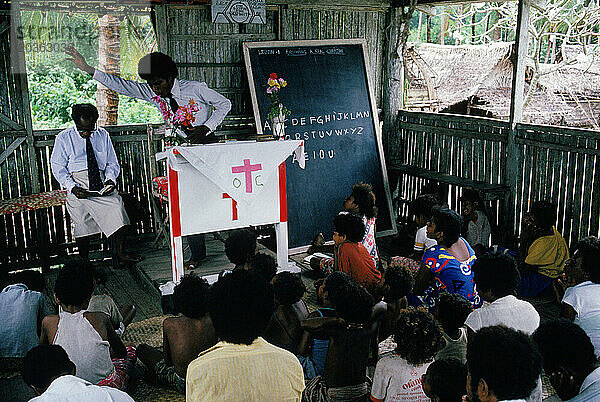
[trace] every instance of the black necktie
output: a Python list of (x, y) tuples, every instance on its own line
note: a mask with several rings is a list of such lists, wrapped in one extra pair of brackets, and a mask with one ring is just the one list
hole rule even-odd
[(90, 137), (86, 137), (86, 147), (87, 161), (88, 171), (89, 189), (93, 191), (97, 191), (103, 188), (103, 184), (100, 175), (100, 173), (97, 162), (91, 142)]
[(176, 100), (174, 99), (172, 94), (170, 92), (167, 96), (168, 100), (169, 98), (171, 108), (173, 112), (176, 112), (178, 110), (179, 106)]

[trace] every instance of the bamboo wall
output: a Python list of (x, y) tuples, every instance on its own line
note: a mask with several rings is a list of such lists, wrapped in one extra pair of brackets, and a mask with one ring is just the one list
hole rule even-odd
[[(8, 199), (38, 191), (37, 182), (32, 174), (36, 173), (35, 164), (30, 163), (33, 153), (28, 145), (32, 143), (31, 128), (31, 121), (27, 93), (27, 85), (25, 77), (19, 74), (13, 74), (13, 65), (20, 68), (24, 65), (22, 60), (11, 59), (11, 48), (10, 35), (11, 17), (9, 7), (2, 7), (0, 14), (0, 198)], [(8, 260), (10, 255), (18, 248), (22, 250), (32, 246), (32, 237), (22, 234), (35, 232), (37, 228), (36, 214), (32, 212), (13, 216), (0, 216), (0, 262)]]
[(333, 39), (365, 38), (367, 42), (370, 70), (378, 103), (381, 98), (381, 77), (383, 70), (384, 38), (386, 14), (387, 7), (355, 7), (351, 8), (331, 7), (324, 5), (309, 5), (292, 4), (283, 6), (267, 6), (267, 24), (212, 24), (210, 6), (167, 6), (157, 7), (157, 26), (160, 50), (170, 55), (178, 65), (181, 78), (202, 81), (232, 101), (231, 115), (252, 116), (253, 112), (242, 52), (242, 42), (255, 41)]
[[(538, 200), (549, 200), (557, 205), (559, 218), (556, 227), (570, 244), (585, 236), (600, 234), (600, 132), (559, 127), (518, 124), (516, 139), (520, 169), (515, 193), (510, 195), (515, 201), (515, 221), (508, 225), (508, 230), (519, 234), (522, 215), (527, 212), (531, 203)], [(506, 165), (506, 148), (507, 136), (510, 128), (507, 122), (493, 119), (418, 112), (400, 111), (398, 117), (398, 129), (396, 135), (390, 138), (388, 164), (408, 164), (459, 177), (495, 184), (503, 184)], [(399, 197), (408, 200), (415, 199), (426, 180), (403, 174), (400, 178)], [(459, 210), (460, 187), (450, 186), (448, 203), (452, 209)], [(491, 212), (495, 214), (497, 223), (501, 222), (501, 206), (493, 203)], [(400, 212), (406, 217), (408, 212), (406, 208)]]
[(526, 212), (529, 202), (542, 199), (549, 200), (558, 205), (558, 217), (557, 228), (563, 235), (569, 244), (589, 235), (598, 236), (600, 219), (600, 132), (590, 130), (570, 129), (560, 127), (520, 124), (517, 128), (516, 142), (521, 156), (519, 162), (521, 167), (516, 196), (516, 214)]

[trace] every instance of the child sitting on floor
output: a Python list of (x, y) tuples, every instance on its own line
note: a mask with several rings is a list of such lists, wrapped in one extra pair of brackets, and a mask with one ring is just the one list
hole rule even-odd
[(264, 253), (258, 253), (252, 257), (248, 270), (263, 278), (265, 281), (270, 283), (276, 274), (277, 272), (277, 263), (276, 259), (272, 256)]
[[(375, 197), (370, 184), (362, 183), (353, 185), (351, 194), (345, 199), (343, 205), (344, 211), (362, 216), (364, 228), (363, 236), (361, 241), (364, 246), (376, 265), (379, 263), (379, 258), (375, 238), (377, 208), (375, 205)], [(319, 233), (308, 250), (309, 255), (316, 252), (333, 252), (334, 247), (330, 245), (324, 245), (325, 241), (322, 233)], [(333, 271), (333, 258), (324, 258), (322, 259), (315, 259), (315, 266), (311, 260), (311, 266), (326, 275)]]
[(76, 367), (76, 375), (81, 378), (94, 384), (105, 385), (124, 390), (128, 382), (130, 373), (136, 362), (135, 347), (125, 347), (115, 331), (109, 317), (103, 313), (86, 311), (94, 289), (94, 281), (92, 271), (82, 264), (68, 264), (59, 271), (56, 281), (54, 294), (56, 302), (64, 310), (58, 315), (52, 315), (45, 317), (42, 323), (42, 331), (39, 344), (54, 344), (62, 346)]
[(524, 216), (519, 253), (520, 258), (521, 280), (517, 292), (518, 297), (534, 297), (552, 294), (554, 280), (562, 276), (564, 266), (569, 257), (569, 250), (564, 239), (554, 226), (557, 218), (557, 207), (548, 201), (537, 201), (532, 204), (529, 212)]
[(92, 402), (96, 401), (129, 402), (135, 401), (128, 394), (120, 390), (106, 386), (97, 386), (75, 376), (76, 367), (70, 359), (64, 349), (58, 345), (38, 345), (29, 351), (24, 358), (21, 374), (24, 382), (36, 392), (39, 396), (30, 399), (30, 401), (37, 402), (66, 401), (73, 402)]
[(427, 237), (427, 222), (432, 218), (432, 209), (437, 203), (436, 199), (433, 195), (427, 194), (425, 195), (421, 195), (412, 201), (410, 205), (411, 212), (414, 216), (414, 220), (418, 228), (415, 234), (413, 253), (410, 257), (416, 261), (420, 261), (423, 255), (424, 251), (432, 246), (437, 245), (437, 241)]
[(562, 282), (563, 286), (571, 286), (565, 289), (561, 307), (561, 316), (566, 318), (580, 326), (590, 338), (594, 346), (596, 356), (600, 356), (600, 268), (598, 264), (600, 260), (600, 240), (595, 237), (585, 237), (575, 245), (573, 255), (566, 263)]
[[(0, 362), (4, 365), (18, 364), (17, 360), (21, 358), (32, 348), (38, 344), (41, 327), (42, 319), (50, 313), (43, 294), (44, 280), (41, 273), (33, 271), (22, 271), (11, 276), (7, 282), (11, 283), (0, 292), (0, 345), (0, 358), (8, 358)], [(8, 360), (16, 360), (9, 363)]]
[(376, 329), (371, 317), (374, 303), (373, 299), (365, 289), (357, 284), (347, 275), (341, 272), (334, 272), (324, 280), (319, 282), (318, 294), (325, 303), (333, 307), (339, 318), (310, 318), (302, 322), (302, 327), (314, 335), (329, 335), (329, 340), (324, 367), (324, 376), (317, 376), (307, 383), (303, 395), (303, 401), (340, 400), (364, 400), (368, 395), (368, 384), (365, 376), (370, 349), (370, 342)]
[(491, 226), (485, 211), (485, 207), (477, 191), (472, 189), (464, 189), (460, 200), (462, 205), (461, 212), (463, 219), (465, 237), (467, 241), (475, 251), (477, 256), (482, 255), (490, 247), (491, 233)]
[[(113, 298), (107, 294), (93, 294), (86, 311), (93, 312), (100, 312), (108, 315), (115, 331), (120, 336), (122, 336), (126, 328), (134, 319), (136, 312), (136, 308), (132, 305), (128, 305), (120, 309), (116, 304)], [(94, 275), (94, 287), (96, 292), (96, 285), (100, 282), (98, 272), (96, 271), (90, 266), (88, 261), (83, 259), (79, 259), (73, 262), (75, 263), (85, 265), (87, 265)], [(59, 314), (62, 310), (59, 305)]]
[(287, 350), (298, 355), (298, 344), (301, 338), (303, 331), (300, 325), (300, 321), (306, 319), (308, 315), (308, 310), (302, 298), (306, 291), (306, 287), (299, 276), (290, 272), (283, 271), (279, 273), (274, 277), (272, 282), (276, 304), (276, 308), (262, 336), (270, 343)]
[(379, 328), (378, 339), (381, 342), (391, 335), (395, 323), (403, 310), (408, 307), (406, 296), (410, 293), (414, 284), (414, 280), (409, 270), (400, 264), (392, 262), (388, 267), (384, 274), (380, 287), (383, 298), (386, 304), (386, 312)]
[(231, 263), (235, 264), (234, 269), (243, 269), (248, 270), (252, 258), (256, 255), (258, 250), (256, 233), (249, 229), (240, 229), (231, 232), (225, 242), (225, 253)]
[(144, 344), (139, 345), (137, 351), (139, 359), (148, 369), (148, 378), (152, 380), (156, 379), (159, 384), (172, 387), (179, 393), (185, 394), (185, 388), (186, 374), (189, 363), (197, 357), (199, 353), (215, 345), (217, 341), (214, 328), (211, 320), (207, 313), (206, 296), (209, 286), (206, 280), (193, 275), (186, 275), (175, 288), (173, 295), (175, 310), (183, 315), (164, 319), (163, 324), (163, 352)]
[(422, 387), (425, 394), (434, 402), (457, 402), (461, 401), (466, 389), (467, 369), (465, 364), (456, 359), (451, 358), (447, 359), (437, 360), (430, 364), (426, 372), (422, 377)]
[(453, 358), (458, 359), (461, 363), (466, 363), (467, 330), (464, 325), (467, 317), (473, 311), (471, 303), (458, 294), (454, 293), (442, 293), (434, 309), (434, 316), (441, 325), (443, 329), (443, 336), (446, 343), (444, 348), (437, 353), (436, 360), (447, 358)]
[(382, 401), (408, 400), (422, 402), (429, 401), (421, 386), (421, 378), (432, 361), (435, 355), (444, 345), (442, 332), (434, 318), (427, 312), (411, 308), (402, 313), (396, 323), (394, 331), (394, 339), (397, 345), (394, 354), (381, 358), (376, 366), (371, 393), (371, 401)]
[(365, 287), (372, 295), (377, 292), (378, 285), (381, 278), (381, 273), (377, 268), (374, 261), (362, 243), (364, 227), (361, 217), (348, 213), (336, 215), (334, 222), (334, 228), (333, 239), (335, 244), (334, 261), (334, 270), (346, 273), (357, 283)]

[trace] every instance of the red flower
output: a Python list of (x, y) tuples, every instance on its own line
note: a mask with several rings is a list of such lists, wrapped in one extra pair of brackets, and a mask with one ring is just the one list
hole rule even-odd
[(270, 75), (270, 79), (276, 80), (277, 78), (277, 74), (275, 73), (271, 73)]

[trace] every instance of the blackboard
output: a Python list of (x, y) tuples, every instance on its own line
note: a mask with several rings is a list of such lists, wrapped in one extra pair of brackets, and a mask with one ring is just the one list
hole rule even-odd
[(244, 56), (258, 134), (272, 134), (271, 126), (266, 117), (270, 103), (266, 93), (268, 78), (272, 72), (287, 81), (287, 86), (280, 91), (280, 101), (292, 112), (287, 118), (285, 127), (286, 139), (304, 139), (307, 160), (304, 171), (292, 157), (286, 161), (288, 208), (289, 244), (292, 249), (308, 245), (316, 233), (322, 232), (327, 240), (332, 238), (333, 218), (343, 207), (344, 199), (350, 194), (353, 183), (368, 182), (374, 187), (378, 209), (377, 230), (379, 235), (396, 233), (382, 148), (378, 118), (367, 71), (364, 39), (345, 40), (265, 42), (244, 43)]

